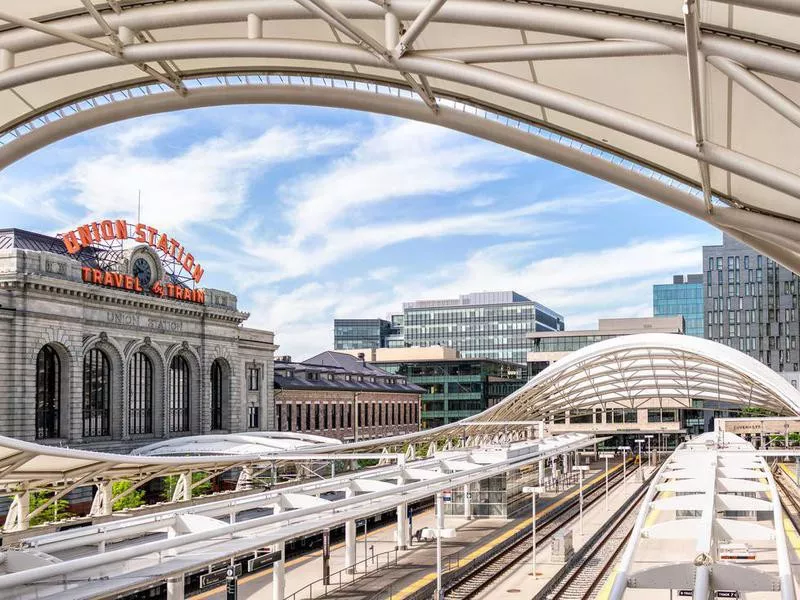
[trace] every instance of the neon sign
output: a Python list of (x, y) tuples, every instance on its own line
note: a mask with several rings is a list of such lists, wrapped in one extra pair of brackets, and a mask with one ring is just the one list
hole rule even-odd
[(85, 224), (72, 231), (63, 234), (62, 239), (69, 254), (77, 254), (81, 249), (104, 241), (132, 239), (140, 244), (147, 244), (175, 260), (190, 275), (194, 282), (199, 283), (204, 273), (204, 269), (177, 239), (148, 225), (140, 223), (130, 226), (126, 220), (103, 220), (103, 221)]
[[(82, 278), (84, 282), (113, 288), (141, 293), (145, 292), (139, 279), (132, 275), (116, 273), (88, 267), (82, 267)], [(191, 289), (183, 286), (170, 283), (165, 284), (157, 280), (148, 290), (151, 294), (161, 297), (187, 301), (201, 304), (205, 304), (205, 295), (203, 289)]]

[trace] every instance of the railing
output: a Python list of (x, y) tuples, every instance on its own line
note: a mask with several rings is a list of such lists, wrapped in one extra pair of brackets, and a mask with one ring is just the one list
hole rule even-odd
[[(372, 567), (372, 572), (377, 572), (382, 566), (397, 565), (398, 550), (394, 549), (382, 553), (376, 554), (345, 568), (330, 574), (328, 579), (330, 583), (326, 584), (323, 578), (314, 581), (290, 595), (286, 596), (283, 600), (299, 600), (317, 598), (325, 598), (330, 592), (339, 590), (361, 579), (370, 573), (370, 563)], [(363, 572), (359, 572), (358, 566), (363, 564), (364, 568)], [(316, 589), (317, 593), (322, 592), (322, 594), (317, 596), (313, 595)]]

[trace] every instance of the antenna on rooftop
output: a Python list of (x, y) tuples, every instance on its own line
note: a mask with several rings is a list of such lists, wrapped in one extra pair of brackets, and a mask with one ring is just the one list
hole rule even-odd
[(137, 223), (141, 223), (141, 189), (139, 189), (138, 192), (138, 202), (137, 219)]

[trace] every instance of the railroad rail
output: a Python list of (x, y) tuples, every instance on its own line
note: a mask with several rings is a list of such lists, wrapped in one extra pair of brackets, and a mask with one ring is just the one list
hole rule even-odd
[(778, 463), (773, 466), (773, 472), (779, 496), (784, 512), (791, 522), (796, 531), (800, 534), (800, 489), (792, 479)]
[[(512, 567), (531, 553), (532, 542), (529, 528), (524, 528), (479, 558), (462, 567), (454, 569), (443, 581), (445, 600), (467, 600), (472, 598), (501, 573)], [(578, 515), (580, 498), (576, 497), (549, 513), (537, 524), (536, 541), (537, 545), (549, 540), (552, 536)], [(602, 498), (605, 492), (604, 477), (599, 477), (584, 494), (584, 510)], [(623, 473), (618, 470), (609, 476), (609, 482), (614, 488), (623, 480)], [(628, 477), (639, 467), (635, 466), (628, 473)], [(429, 595), (414, 596), (420, 598), (431, 597)]]
[(596, 592), (603, 584), (609, 571), (629, 538), (635, 524), (641, 504), (654, 475), (652, 475), (635, 491), (631, 502), (624, 503), (605, 523), (569, 560), (534, 597), (534, 600), (587, 600), (596, 596)]

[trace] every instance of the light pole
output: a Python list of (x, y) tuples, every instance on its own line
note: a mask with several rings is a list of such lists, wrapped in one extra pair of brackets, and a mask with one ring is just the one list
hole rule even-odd
[(583, 536), (583, 489), (582, 485), (583, 479), (583, 472), (590, 468), (587, 466), (573, 466), (572, 470), (578, 472), (579, 478), (579, 531), (581, 536)]
[(638, 457), (640, 473), (640, 480), (643, 484), (644, 480), (644, 475), (643, 471), (644, 471), (641, 457), (641, 453), (642, 445), (646, 440), (640, 438), (634, 440), (637, 445), (638, 451)]
[(442, 491), (436, 493), (436, 516), (436, 577), (436, 600), (442, 600), (443, 596), (442, 581), (442, 551), (441, 542), (443, 514), (443, 500)]
[(532, 576), (536, 579), (536, 494), (544, 491), (543, 487), (524, 486), (522, 491), (525, 493), (530, 493), (532, 501)]
[(610, 452), (602, 452), (599, 457), (605, 459), (605, 508), (607, 512), (609, 509), (608, 500), (609, 488), (609, 484), (608, 473), (609, 475), (608, 462), (609, 458), (613, 458), (614, 454)]
[(647, 441), (648, 449), (648, 468), (652, 468), (652, 460), (651, 441), (654, 436), (651, 434), (644, 436)]
[(621, 446), (616, 449), (623, 452), (623, 486), (626, 490), (627, 486), (627, 466), (626, 453), (631, 450), (630, 446)]

